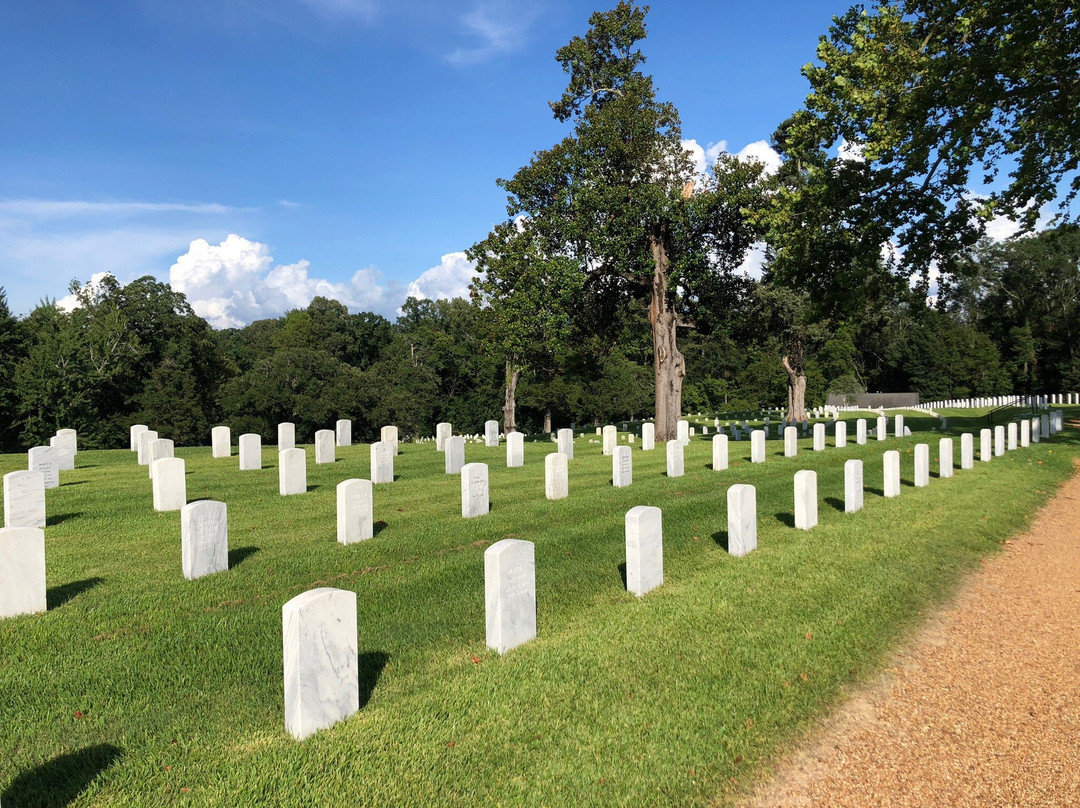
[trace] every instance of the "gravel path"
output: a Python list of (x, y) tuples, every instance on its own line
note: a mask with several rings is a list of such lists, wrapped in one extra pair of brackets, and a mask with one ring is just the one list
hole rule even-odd
[(1029, 531), (1009, 541), (1001, 554), (985, 561), (948, 609), (936, 617), (878, 682), (853, 696), (799, 752), (782, 762), (774, 778), (761, 785), (746, 808), (830, 806), (889, 808), (896, 806), (1044, 806), (1055, 808), (1080, 805), (1080, 477), (1077, 473), (1038, 514)]

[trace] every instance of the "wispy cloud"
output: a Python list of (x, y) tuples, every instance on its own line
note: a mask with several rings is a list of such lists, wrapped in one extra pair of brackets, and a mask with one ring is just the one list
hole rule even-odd
[(42, 199), (0, 199), (0, 215), (10, 218), (41, 220), (81, 217), (118, 217), (145, 214), (168, 213), (184, 213), (217, 215), (239, 212), (247, 210), (215, 203), (169, 203), (133, 201), (46, 200)]
[(351, 18), (366, 22), (373, 20), (379, 14), (379, 5), (377, 0), (300, 0), (304, 5), (325, 16), (338, 19), (345, 18)]
[(450, 64), (460, 67), (476, 64), (516, 50), (524, 44), (528, 30), (539, 15), (539, 9), (533, 4), (507, 2), (503, 0), (487, 0), (476, 5), (459, 19), (460, 25), (473, 44), (467, 47), (460, 46), (447, 55), (446, 59)]

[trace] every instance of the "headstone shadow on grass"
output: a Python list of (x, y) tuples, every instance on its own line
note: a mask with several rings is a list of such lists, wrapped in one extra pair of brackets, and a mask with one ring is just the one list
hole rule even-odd
[(104, 579), (100, 577), (91, 577), (91, 578), (75, 581), (53, 587), (49, 587), (46, 591), (47, 608), (51, 610), (57, 608), (83, 593), (103, 583)]
[(622, 562), (617, 565), (622, 584), (624, 591), (627, 587), (627, 566), (626, 562)]
[(780, 512), (775, 515), (778, 520), (787, 526), (794, 528), (795, 526), (795, 518), (793, 513), (787, 512)]
[(378, 535), (388, 526), (386, 520), (378, 520), (373, 523), (373, 537)]
[(84, 480), (79, 480), (77, 481), (72, 481), (61, 483), (61, 487), (76, 486), (86, 484), (90, 481)]
[(260, 551), (260, 548), (256, 546), (247, 546), (243, 547), (233, 548), (228, 550), (228, 566), (231, 570), (236, 567), (249, 557)]
[(884, 490), (881, 488), (865, 487), (864, 491), (866, 493), (884, 497)]
[(307, 492), (311, 492), (317, 490), (322, 486), (318, 484), (309, 484), (306, 488)]
[(111, 744), (98, 744), (58, 756), (40, 765), (19, 774), (11, 781), (0, 800), (5, 808), (29, 808), (63, 808), (73, 803), (89, 785), (123, 755), (123, 750)]
[(835, 497), (825, 497), (823, 500), (826, 504), (841, 512), (845, 512), (845, 504), (843, 500)]
[(722, 530), (723, 531), (718, 531), (712, 534), (712, 538), (716, 544), (727, 552), (729, 549), (729, 542), (728, 531)]
[(370, 699), (382, 672), (389, 660), (389, 655), (381, 651), (358, 653), (359, 706), (362, 710)]
[(53, 526), (58, 525), (66, 521), (83, 516), (83, 512), (73, 512), (69, 513), (54, 514), (48, 517), (46, 523), (47, 526)]

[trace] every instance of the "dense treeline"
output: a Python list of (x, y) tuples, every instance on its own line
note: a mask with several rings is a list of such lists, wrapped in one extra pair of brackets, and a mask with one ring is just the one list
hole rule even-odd
[[(0, 290), (0, 440), (6, 452), (42, 443), (60, 427), (76, 428), (83, 447), (123, 447), (130, 423), (144, 422), (183, 445), (206, 444), (213, 424), (230, 423), (235, 433), (253, 431), (274, 442), (277, 422), (294, 421), (301, 442), (340, 418), (352, 418), (357, 440), (372, 440), (382, 425), (395, 422), (406, 436), (428, 436), (442, 419), (464, 432), (480, 432), (484, 420), (499, 417), (504, 402), (505, 366), (497, 311), (471, 300), (408, 300), (395, 323), (373, 313), (350, 313), (338, 302), (317, 297), (307, 308), (240, 328), (215, 331), (169, 286), (147, 276), (122, 286), (109, 277), (99, 287), (80, 289), (80, 305), (68, 313), (45, 300), (24, 318), (13, 317)], [(1068, 226), (1004, 243), (984, 242), (967, 254), (934, 301), (899, 284), (848, 308), (846, 318), (806, 332), (807, 401), (820, 404), (828, 392), (915, 390), (926, 399), (1080, 388), (1080, 228)], [(535, 362), (523, 370), (517, 392), (517, 424), (524, 431), (645, 417), (653, 410), (652, 341), (644, 318), (629, 315), (600, 329), (584, 321), (567, 323), (569, 335), (546, 362)], [(780, 362), (785, 328), (768, 317), (770, 285), (741, 278), (722, 308), (702, 314), (694, 328), (680, 329), (687, 370), (683, 401), (685, 411), (735, 410), (784, 402), (787, 380)]]

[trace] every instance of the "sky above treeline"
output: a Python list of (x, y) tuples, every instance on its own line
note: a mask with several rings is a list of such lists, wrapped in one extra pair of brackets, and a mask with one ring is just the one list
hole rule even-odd
[[(472, 270), (463, 252), (506, 216), (506, 195), (495, 183), (571, 132), (552, 118), (547, 102), (560, 96), (566, 81), (554, 53), (572, 37), (586, 33), (589, 13), (612, 6), (566, 0), (398, 0), (36, 0), (0, 4), (0, 100), (7, 124), (0, 130), (0, 280), (13, 313), (24, 315), (44, 298), (64, 299), (69, 283), (109, 271), (123, 283), (147, 274), (172, 283), (214, 327), (233, 327), (302, 306), (319, 294), (393, 318), (407, 295), (433, 298), (465, 295)], [(814, 58), (817, 39), (849, 5), (845, 0), (785, 0), (757, 3), (701, 2), (655, 2), (647, 17), (648, 37), (641, 45), (660, 97), (678, 106), (687, 145), (701, 159), (720, 150), (769, 158), (767, 140), (778, 124), (800, 106), (809, 88), (799, 69)]]

